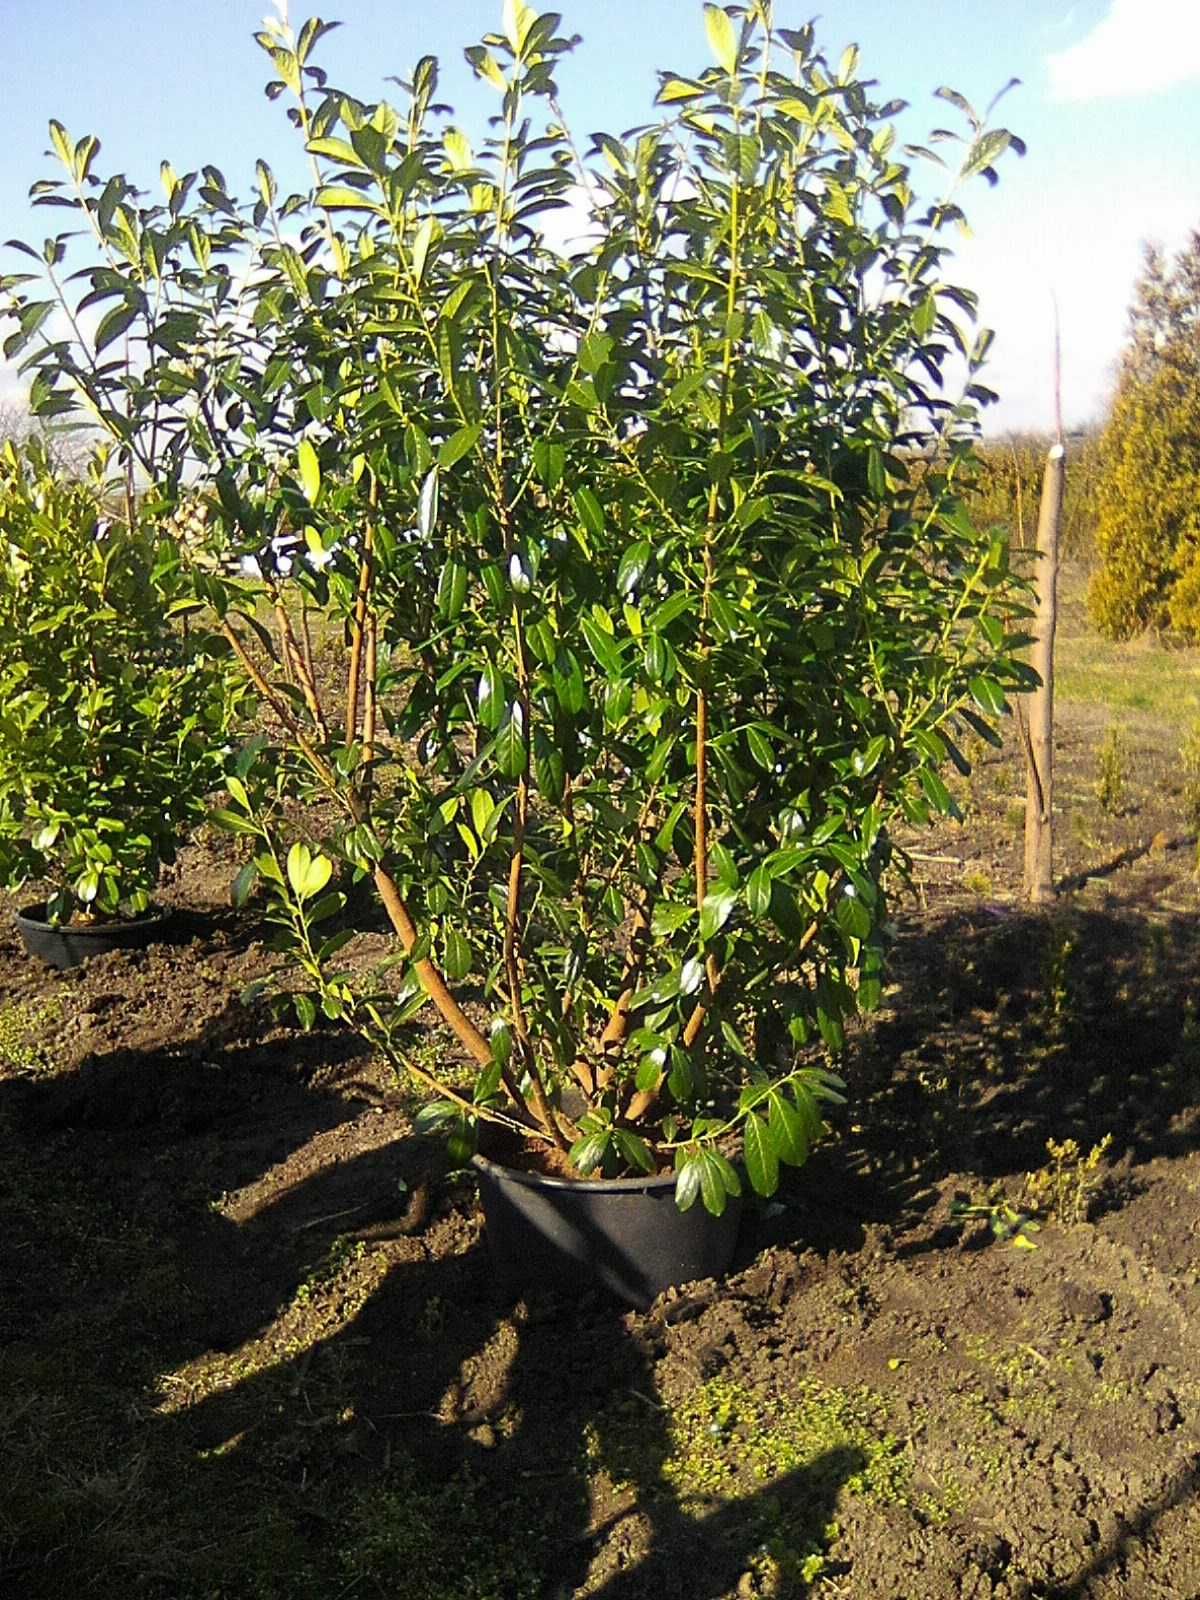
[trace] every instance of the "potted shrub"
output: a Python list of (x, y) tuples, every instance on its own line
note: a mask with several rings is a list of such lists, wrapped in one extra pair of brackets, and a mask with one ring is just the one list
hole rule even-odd
[[(222, 820), (257, 841), (238, 892), (264, 877), (305, 982), (292, 1000), (306, 1025), (320, 1014), (358, 1026), (429, 1099), (422, 1121), (445, 1128), (462, 1161), (492, 1129), (505, 1171), (482, 1164), (493, 1242), (531, 1194), (540, 1215), (561, 1199), (587, 1214), (558, 1221), (537, 1273), (578, 1252), (633, 1300), (713, 1262), (706, 1241), (631, 1262), (629, 1190), (648, 1196), (651, 1246), (668, 1237), (667, 1215), (727, 1220), (743, 1182), (767, 1196), (819, 1135), (847, 1019), (879, 1001), (891, 822), (954, 809), (940, 771), (964, 729), (986, 738), (1028, 675), (1017, 660), (1026, 596), (1009, 571), (1004, 540), (977, 532), (956, 498), (976, 439), (988, 334), (972, 328), (974, 298), (946, 281), (943, 230), (963, 217), (954, 198), (919, 204), (908, 159), (853, 50), (830, 66), (807, 29), (776, 29), (770, 5), (702, 9), (715, 64), (695, 79), (662, 74), (663, 122), (581, 147), (565, 130), (554, 78), (568, 41), (557, 18), (508, 0), (502, 28), (465, 53), (497, 111), (478, 145), (437, 105), (437, 62), (422, 58), (394, 108), (333, 89), (312, 59), (326, 23), (274, 24), (259, 36), (313, 166), (312, 192), (285, 198), (264, 162), (251, 206), (233, 200), (219, 171), (165, 176), (166, 203), (137, 208), (123, 180), (93, 177), (94, 141), (54, 133), (72, 192), (114, 262), (91, 273), (91, 297), (144, 354), (134, 375), (99, 378), (86, 361), (37, 357), (44, 403), (118, 416), (122, 450), (138, 460), (154, 418), (160, 504), (207, 493), (209, 549), (195, 586), (281, 731), (275, 758), (243, 765)], [(333, 865), (372, 882), (397, 938), (385, 971), (346, 970)], [(967, 114), (959, 179), (983, 172), (1017, 140)], [(311, 612), (346, 643), (340, 691), (318, 682), (306, 628)], [(297, 785), (326, 803), (294, 843), (280, 822)], [(566, 207), (572, 246), (548, 244), (541, 219)], [(610, 1184), (622, 1220), (601, 1234), (593, 1201)], [(441, 1026), (436, 1062), (408, 1041), (433, 1016)], [(147, 255), (171, 286), (165, 298), (144, 292)], [(953, 400), (941, 393), (950, 362), (966, 375)]]
[(22, 911), (17, 921), (28, 948), (54, 965), (67, 968), (102, 950), (143, 945), (155, 936), (163, 919), (150, 902), (161, 864), (172, 860), (181, 831), (203, 815), (206, 794), (221, 781), (225, 738), (232, 709), (225, 668), (202, 635), (185, 638), (169, 614), (181, 595), (179, 552), (127, 517), (125, 507), (104, 479), (106, 455), (95, 457), (86, 481), (58, 476), (41, 442), (0, 448), (0, 882), (9, 889), (37, 879), (49, 885), (48, 897)]

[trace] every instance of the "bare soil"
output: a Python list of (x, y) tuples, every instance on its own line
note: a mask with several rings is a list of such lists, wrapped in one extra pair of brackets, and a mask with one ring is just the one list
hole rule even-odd
[[(177, 913), (170, 942), (56, 975), (27, 961), (5, 909), (0, 940), (0, 1594), (26, 1600), (90, 1596), (175, 1600), (393, 1596), (413, 1600), (661, 1600), (807, 1594), (919, 1600), (1200, 1597), (1200, 1030), (1195, 1005), (1199, 905), (1170, 728), (1137, 722), (1124, 798), (1106, 812), (1094, 795), (1104, 714), (1068, 706), (1061, 739), (1060, 904), (1037, 914), (1018, 903), (1020, 769), (1011, 753), (986, 757), (958, 788), (967, 822), (913, 838), (915, 890), (896, 899), (893, 989), (848, 1050), (849, 1104), (826, 1143), (774, 1204), (750, 1214), (731, 1278), (671, 1292), (643, 1315), (597, 1298), (506, 1303), (493, 1290), (472, 1188), (412, 1133), (405, 1097), (351, 1039), (329, 1027), (304, 1036), (237, 998), (269, 959), (256, 916), (228, 910), (233, 846), (205, 837), (191, 847), (163, 893)], [(1047, 1168), (1046, 1140), (1075, 1140), (1083, 1156), (1107, 1135), (1112, 1143), (1084, 1183), (1065, 1173), (1061, 1217), (1032, 1208), (1025, 1174)], [(995, 1238), (985, 1212), (957, 1219), (956, 1199), (1040, 1221), (1029, 1250)]]

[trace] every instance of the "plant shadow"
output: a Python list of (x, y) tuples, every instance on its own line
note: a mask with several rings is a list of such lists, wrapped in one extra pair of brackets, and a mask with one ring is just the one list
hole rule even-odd
[(946, 1247), (960, 1237), (947, 1223), (945, 1202), (954, 1181), (980, 1198), (995, 1183), (1016, 1196), (1027, 1173), (1046, 1166), (1048, 1141), (1073, 1139), (1084, 1153), (1110, 1134), (1108, 1161), (1117, 1174), (1095, 1203), (1096, 1214), (1136, 1189), (1138, 1165), (1195, 1150), (1200, 1134), (1196, 1089), (1200, 1076), (1200, 1034), (1193, 991), (1200, 935), (1194, 917), (1117, 907), (1095, 909), (1068, 902), (1047, 910), (978, 907), (898, 922), (887, 1007), (852, 1039), (846, 1060), (851, 1113), (836, 1142), (820, 1147), (803, 1175), (834, 1211), (903, 1238), (900, 1254)]
[[(782, 1537), (820, 1540), (841, 1484), (856, 1470), (854, 1452), (833, 1453), (734, 1502), (696, 1509), (662, 1479), (671, 1443), (646, 1321), (601, 1294), (519, 1299), (501, 1294), (481, 1243), (473, 1187), (444, 1170), (394, 1106), (312, 1090), (287, 1047), (287, 1070), (257, 1047), (199, 1037), (164, 1053), (121, 1051), (65, 1078), (0, 1083), (0, 1448), (11, 1466), (0, 1494), (0, 1587), (33, 1600), (68, 1593), (230, 1600), (403, 1592), (408, 1600), (469, 1600), (469, 1596), (688, 1595), (717, 1600)], [(628, 1408), (638, 1413), (638, 1448), (624, 1480), (597, 1494), (597, 1475), (628, 1432)]]

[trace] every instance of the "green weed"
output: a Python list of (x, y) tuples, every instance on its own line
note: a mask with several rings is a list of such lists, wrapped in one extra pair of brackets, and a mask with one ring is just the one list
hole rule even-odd
[(15, 1002), (0, 1008), (0, 1076), (49, 1076), (60, 1070), (56, 1035), (62, 1020), (61, 1006), (55, 1001), (41, 1002)]
[(1128, 767), (1128, 750), (1122, 730), (1115, 725), (1109, 727), (1098, 753), (1098, 776), (1096, 784), (1096, 795), (1102, 810), (1108, 815), (1119, 816), (1126, 810)]

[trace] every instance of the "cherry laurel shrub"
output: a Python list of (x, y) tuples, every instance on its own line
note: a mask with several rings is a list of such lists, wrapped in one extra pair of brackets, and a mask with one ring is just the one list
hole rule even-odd
[[(98, 144), (50, 128), (67, 177), (38, 186), (42, 202), (74, 207), (96, 243), (82, 303), (103, 310), (94, 336), (70, 347), (37, 337), (55, 299), (9, 279), (15, 346), (30, 346), (35, 400), (47, 414), (85, 408), (153, 480), (164, 515), (199, 496), (208, 513), (193, 585), (282, 731), (274, 751), (247, 750), (220, 819), (254, 843), (236, 893), (265, 878), (303, 977), (299, 1016), (347, 1019), (429, 1094), (425, 1122), (444, 1125), (462, 1157), (486, 1122), (551, 1150), (579, 1176), (678, 1170), (677, 1201), (719, 1213), (739, 1185), (734, 1140), (753, 1188), (767, 1195), (819, 1134), (847, 1019), (881, 997), (890, 824), (954, 809), (940, 771), (966, 728), (986, 737), (1028, 675), (1015, 658), (1027, 605), (1000, 538), (977, 533), (957, 500), (976, 434), (988, 333), (973, 331), (974, 297), (945, 279), (958, 187), (1020, 142), (941, 90), (966, 120), (946, 198), (922, 203), (890, 119), (851, 50), (831, 66), (808, 29), (777, 28), (770, 3), (698, 10), (715, 63), (695, 78), (662, 74), (659, 120), (622, 137), (573, 138), (557, 100), (556, 76), (571, 47), (558, 17), (506, 0), (501, 28), (465, 53), (495, 112), (477, 141), (437, 102), (438, 62), (425, 56), (390, 105), (332, 87), (314, 58), (330, 23), (272, 24), (258, 36), (311, 167), (311, 188), (288, 196), (262, 161), (254, 200), (239, 204), (215, 167), (181, 176), (164, 164), (161, 204), (94, 172)], [(397, 939), (378, 972), (347, 967), (335, 866), (374, 884)], [(411, 1022), (437, 1014), (448, 1031), (440, 1066), (408, 1045)], [(298, 787), (324, 802), (289, 849), (281, 802)], [(346, 642), (340, 691), (314, 668), (312, 638)], [(66, 237), (29, 250), (55, 280)], [(942, 395), (948, 366), (965, 373), (961, 395)], [(106, 361), (117, 338), (134, 356)]]
[(236, 701), (221, 654), (229, 655), (207, 635), (184, 637), (169, 611), (182, 592), (179, 551), (143, 524), (129, 524), (105, 478), (106, 456), (96, 457), (85, 480), (59, 476), (43, 444), (36, 440), (22, 447), (7, 442), (0, 450), (0, 880), (11, 889), (32, 878), (49, 883), (48, 919), (65, 922), (135, 915), (146, 910), (163, 862), (171, 862), (180, 833), (204, 817), (208, 793), (223, 782), (223, 747)]

